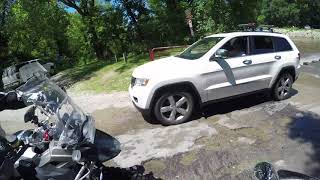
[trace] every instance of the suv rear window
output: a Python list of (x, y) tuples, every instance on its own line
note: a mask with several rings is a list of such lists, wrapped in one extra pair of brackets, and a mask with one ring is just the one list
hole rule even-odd
[(275, 48), (276, 52), (286, 51), (290, 51), (293, 50), (291, 46), (288, 41), (284, 38), (278, 37), (274, 37)]
[(252, 54), (258, 54), (269, 53), (274, 52), (274, 47), (272, 39), (272, 37), (268, 36), (255, 36), (254, 35), (253, 40)]

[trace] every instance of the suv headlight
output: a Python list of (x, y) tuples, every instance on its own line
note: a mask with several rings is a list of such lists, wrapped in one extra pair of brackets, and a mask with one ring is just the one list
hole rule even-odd
[(142, 78), (132, 78), (131, 86), (133, 87), (134, 86), (146, 86), (148, 84), (149, 80), (150, 79)]

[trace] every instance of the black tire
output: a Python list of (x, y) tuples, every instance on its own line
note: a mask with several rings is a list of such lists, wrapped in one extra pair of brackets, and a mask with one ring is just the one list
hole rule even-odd
[[(165, 93), (159, 96), (159, 97), (156, 101), (153, 111), (156, 118), (161, 124), (166, 125), (174, 125), (183, 123), (191, 119), (192, 114), (194, 109), (194, 100), (192, 95), (188, 92), (168, 92), (170, 93)], [(163, 108), (167, 108), (168, 112), (163, 112), (167, 110)], [(174, 101), (174, 103), (173, 104), (172, 97)], [(160, 110), (163, 109), (163, 111)]]
[[(284, 100), (290, 98), (291, 94), (292, 86), (293, 82), (293, 78), (292, 75), (286, 72), (281, 74), (280, 75), (277, 79), (271, 91), (271, 94), (274, 100), (279, 101)], [(283, 84), (284, 83), (286, 84)]]

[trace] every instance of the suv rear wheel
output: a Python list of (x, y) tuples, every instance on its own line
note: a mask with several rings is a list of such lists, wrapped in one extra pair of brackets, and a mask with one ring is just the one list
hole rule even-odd
[(187, 121), (191, 118), (194, 107), (194, 100), (192, 95), (188, 92), (172, 92), (168, 93), (163, 94), (158, 98), (154, 107), (154, 112), (155, 116), (159, 122), (160, 121), (163, 125), (173, 125), (182, 123)]
[(290, 96), (291, 88), (292, 90), (293, 79), (292, 75), (291, 75), (288, 73), (284, 73), (280, 75), (280, 76), (277, 80), (273, 88), (272, 93), (274, 99), (278, 101), (288, 99)]

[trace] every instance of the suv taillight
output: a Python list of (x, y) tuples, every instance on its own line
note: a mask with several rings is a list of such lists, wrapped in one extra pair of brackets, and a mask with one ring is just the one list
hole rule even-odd
[(302, 54), (298, 53), (298, 58), (300, 62), (301, 59), (301, 55)]

